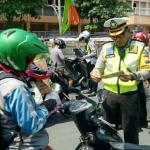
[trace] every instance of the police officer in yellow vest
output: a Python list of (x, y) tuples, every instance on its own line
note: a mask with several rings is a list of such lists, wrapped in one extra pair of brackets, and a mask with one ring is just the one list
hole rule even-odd
[[(118, 125), (119, 118), (123, 119), (122, 120), (122, 125), (124, 133), (124, 141), (130, 143), (139, 144), (139, 136), (138, 132), (139, 126), (139, 117), (140, 105), (138, 87), (138, 80), (144, 80), (149, 78), (149, 71), (143, 70), (139, 71), (140, 60), (142, 52), (145, 46), (143, 42), (138, 41), (131, 39), (130, 31), (127, 25), (128, 18), (126, 17), (122, 18), (113, 18), (108, 20), (104, 23), (104, 27), (107, 27), (109, 30), (109, 34), (113, 41), (105, 44), (103, 46), (94, 69), (91, 73), (91, 77), (93, 81), (98, 82), (102, 80), (104, 84), (104, 89), (107, 94), (106, 100), (103, 102), (102, 106), (106, 113), (104, 118), (111, 123)], [(112, 73), (120, 72), (119, 71), (123, 73), (113, 75)], [(105, 76), (111, 74), (111, 76)]]
[[(140, 98), (141, 102), (141, 107), (143, 107), (144, 109), (140, 109), (143, 111), (140, 111), (141, 115), (140, 114), (141, 120), (141, 125), (145, 125), (145, 121), (146, 121), (147, 127), (148, 128), (150, 129), (150, 78), (148, 79), (141, 83), (143, 83), (143, 87), (144, 89), (140, 92), (142, 92), (141, 95), (141, 100)], [(149, 41), (149, 37), (148, 33), (147, 33), (143, 31), (139, 32), (134, 33), (133, 38), (140, 41), (144, 42), (146, 46), (142, 54), (144, 56), (142, 57), (141, 58), (140, 62), (141, 66), (140, 64), (140, 69), (145, 68), (145, 70), (150, 70), (150, 68), (149, 68), (145, 65), (145, 61), (147, 65), (148, 64), (150, 63), (150, 55), (149, 51), (150, 53)], [(145, 106), (145, 99), (146, 101), (146, 112), (147, 114), (144, 113), (144, 112)], [(146, 116), (148, 118), (145, 120)], [(148, 131), (150, 132), (150, 130)]]
[[(93, 69), (95, 65), (96, 61), (96, 51), (94, 43), (91, 39), (90, 41), (90, 34), (89, 32), (85, 30), (85, 31), (82, 32), (79, 36), (79, 41), (85, 42), (86, 44), (85, 51), (84, 49), (85, 54), (82, 58), (84, 59), (82, 60), (85, 60), (87, 64), (87, 72), (89, 79), (90, 79), (90, 73)], [(98, 84), (96, 82), (90, 81), (92, 80), (89, 80), (89, 88), (88, 90), (83, 92), (83, 94), (86, 94), (91, 93), (87, 96), (89, 97), (96, 96), (97, 88)]]

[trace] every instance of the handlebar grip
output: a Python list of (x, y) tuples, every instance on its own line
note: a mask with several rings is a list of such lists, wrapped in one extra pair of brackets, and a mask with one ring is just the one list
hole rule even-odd
[(101, 123), (99, 119), (94, 115), (92, 115), (90, 119), (90, 120), (95, 126), (100, 127)]

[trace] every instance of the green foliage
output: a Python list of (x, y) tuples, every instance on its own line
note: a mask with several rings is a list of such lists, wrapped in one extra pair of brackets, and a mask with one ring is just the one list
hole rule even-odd
[(27, 14), (30, 14), (32, 18), (33, 17), (38, 18), (38, 14), (36, 13), (35, 8), (41, 8), (46, 6), (46, 4), (47, 0), (0, 0), (0, 15), (1, 13), (0, 17), (7, 20), (6, 23), (6, 28), (9, 28), (14, 27), (13, 18), (15, 17), (19, 18), (20, 21), (23, 21), (23, 16)]
[(75, 5), (79, 14), (80, 18), (83, 19), (90, 19), (90, 23), (87, 25), (85, 25), (84, 29), (89, 30), (92, 32), (97, 31), (103, 31), (104, 27), (103, 28), (103, 23), (107, 20), (111, 18), (118, 17), (125, 17), (127, 16), (127, 12), (132, 12), (132, 9), (124, 2), (119, 2), (116, 0), (85, 0), (87, 1), (79, 0), (75, 0)]

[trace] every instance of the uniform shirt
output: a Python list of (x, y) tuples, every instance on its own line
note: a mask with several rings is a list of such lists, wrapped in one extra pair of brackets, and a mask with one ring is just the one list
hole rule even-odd
[(87, 63), (95, 64), (96, 62), (96, 52), (95, 45), (93, 41), (89, 41), (85, 49), (86, 55), (86, 59)]
[(57, 62), (57, 67), (59, 68), (60, 67), (64, 67), (65, 66), (65, 62), (61, 59), (65, 59), (63, 58), (65, 57), (61, 49), (55, 48), (54, 47), (51, 51), (52, 67), (53, 66), (55, 66)]
[[(100, 73), (100, 75), (103, 75), (104, 73), (105, 64), (103, 52), (103, 46), (102, 49), (100, 53), (95, 66), (93, 70), (94, 71), (96, 71)], [(137, 80), (145, 80), (149, 78), (150, 78), (150, 72), (147, 70), (139, 70), (141, 71), (137, 71), (135, 74), (137, 75)], [(125, 46), (130, 46), (128, 44)], [(142, 58), (142, 55), (141, 56)]]

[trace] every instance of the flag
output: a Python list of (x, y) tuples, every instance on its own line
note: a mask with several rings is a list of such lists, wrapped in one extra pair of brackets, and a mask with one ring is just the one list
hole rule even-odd
[(65, 0), (64, 12), (63, 14), (62, 23), (61, 34), (63, 34), (67, 31), (71, 24), (72, 25), (77, 25), (79, 22), (79, 17), (75, 7), (74, 6), (74, 0)]

